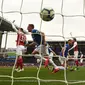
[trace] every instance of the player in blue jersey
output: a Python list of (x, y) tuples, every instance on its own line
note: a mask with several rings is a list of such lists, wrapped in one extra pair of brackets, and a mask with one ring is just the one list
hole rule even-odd
[(68, 54), (70, 47), (71, 43), (72, 44), (70, 39), (69, 38), (67, 45), (66, 43), (65, 47), (62, 47), (62, 49), (60, 53), (60, 58), (59, 59), (61, 63), (61, 65), (63, 65), (64, 67), (65, 59), (67, 60), (68, 56), (69, 52)]
[[(65, 69), (61, 67), (59, 67), (53, 62), (52, 58), (49, 57), (49, 47), (46, 42), (45, 39), (45, 34), (44, 33), (39, 31), (36, 29), (34, 29), (34, 25), (33, 24), (29, 24), (27, 29), (29, 33), (30, 31), (32, 34), (31, 33), (33, 40), (33, 42), (32, 43), (27, 45), (28, 46), (35, 46), (36, 45), (37, 46), (32, 53), (33, 54), (40, 54), (43, 56), (38, 56), (40, 59), (43, 58), (41, 59), (45, 61), (45, 67), (47, 67), (49, 62), (53, 65), (54, 68), (53, 73), (57, 72), (58, 71), (60, 70), (58, 69)], [(49, 58), (45, 58), (45, 56), (47, 57)]]

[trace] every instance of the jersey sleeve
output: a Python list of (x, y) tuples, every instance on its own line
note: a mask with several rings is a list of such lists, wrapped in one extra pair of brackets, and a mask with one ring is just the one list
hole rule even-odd
[(41, 34), (40, 33), (38, 30), (34, 29), (32, 31), (32, 37), (35, 42), (35, 36), (36, 38), (37, 34)]
[(34, 29), (33, 28), (32, 33), (39, 34), (41, 33), (37, 30), (35, 29)]

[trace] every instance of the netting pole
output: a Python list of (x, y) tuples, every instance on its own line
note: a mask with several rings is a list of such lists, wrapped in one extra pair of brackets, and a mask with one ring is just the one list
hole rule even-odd
[(21, 2), (20, 10), (21, 18), (20, 22), (20, 26), (21, 28), (23, 17), (23, 15), (21, 11), (22, 9), (23, 4), (23, 0)]
[(0, 51), (1, 53), (1, 49), (2, 39), (3, 33), (1, 31), (0, 34)]
[[(64, 41), (64, 51), (65, 53), (66, 41), (64, 33), (64, 19), (63, 10), (64, 2), (63, 1), (65, 0), (62, 0), (61, 6), (61, 10), (62, 22), (62, 34)], [(64, 73), (65, 83), (68, 85), (67, 77), (66, 73), (67, 75), (66, 68), (66, 61), (67, 59), (65, 57), (65, 68)], [(63, 55), (63, 57), (64, 57), (64, 56)]]
[(85, 0), (83, 0), (83, 14), (85, 18)]
[[(42, 84), (40, 83), (39, 73), (40, 73), (41, 65), (42, 65), (42, 56), (40, 52), (41, 59), (40, 58), (41, 61), (39, 67), (38, 71), (37, 71), (37, 80), (38, 80), (38, 85)], [(40, 8), (40, 12), (42, 10), (42, 7), (43, 7), (43, 2), (44, 0), (41, 1), (41, 8)], [(40, 30), (41, 30), (41, 26), (42, 26), (42, 18), (40, 22)], [(42, 38), (41, 38), (41, 43), (42, 43)], [(41, 49), (40, 49), (41, 50)], [(41, 52), (41, 51), (40, 51)]]
[(6, 51), (7, 44), (8, 32), (6, 32), (5, 44), (4, 51)]
[[(3, 18), (3, 6), (4, 0), (2, 0), (1, 5), (1, 12)], [(1, 26), (2, 21), (2, 17), (0, 23)]]

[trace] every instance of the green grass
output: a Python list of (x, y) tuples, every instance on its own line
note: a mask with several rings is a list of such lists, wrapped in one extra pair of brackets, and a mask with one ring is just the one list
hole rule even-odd
[[(40, 80), (41, 78), (40, 85), (84, 85), (85, 85), (85, 83), (75, 83), (77, 81), (85, 81), (85, 67), (79, 67), (79, 70), (73, 71), (71, 71), (67, 70), (66, 74), (66, 78), (68, 82), (68, 83), (69, 84), (65, 83), (64, 79), (65, 80), (64, 76), (64, 72), (65, 71), (61, 70), (59, 72), (52, 74), (54, 73), (50, 73), (52, 72), (46, 68), (42, 67), (40, 70), (39, 74), (38, 76)], [(14, 71), (13, 74), (14, 78), (13, 81), (13, 85), (38, 85), (39, 82), (38, 81), (37, 77), (38, 71), (36, 67), (31, 66), (29, 67), (25, 67), (25, 71), (21, 72), (17, 73), (19, 72)], [(0, 85), (12, 85), (12, 78), (10, 77), (12, 74), (12, 67), (0, 67)], [(62, 82), (59, 81), (61, 80)], [(74, 84), (72, 84), (73, 83), (74, 81)], [(69, 83), (71, 82), (71, 84)], [(5, 76), (2, 76), (3, 75)]]
[(7, 55), (10, 56), (16, 56), (16, 53), (14, 52), (8, 52)]

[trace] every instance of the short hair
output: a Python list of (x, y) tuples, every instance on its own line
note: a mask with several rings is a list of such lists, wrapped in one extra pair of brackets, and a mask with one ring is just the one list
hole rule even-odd
[(34, 24), (29, 24), (29, 27), (30, 25), (33, 29), (34, 28)]
[(69, 39), (68, 42), (72, 40), (70, 39)]
[(77, 41), (76, 38), (73, 38), (74, 41)]
[(18, 28), (23, 32), (24, 32), (23, 28)]

